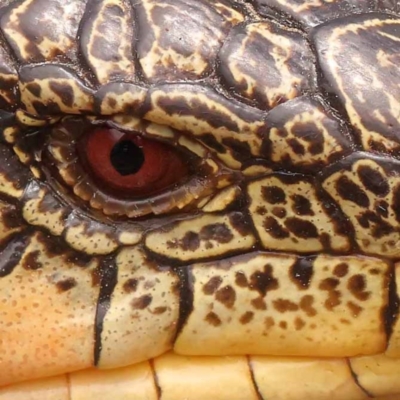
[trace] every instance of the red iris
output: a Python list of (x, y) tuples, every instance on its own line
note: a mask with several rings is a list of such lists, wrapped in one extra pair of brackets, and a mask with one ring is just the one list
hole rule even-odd
[(188, 167), (183, 158), (172, 146), (153, 140), (146, 139), (135, 134), (122, 132), (116, 129), (104, 128), (97, 128), (86, 136), (82, 153), (91, 172), (99, 183), (107, 188), (131, 195), (144, 196), (156, 193), (178, 182), (188, 175)]

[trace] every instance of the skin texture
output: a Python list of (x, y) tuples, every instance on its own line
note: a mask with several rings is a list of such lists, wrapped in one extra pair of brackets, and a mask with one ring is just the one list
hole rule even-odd
[[(400, 5), (392, 0), (253, 0), (164, 0), (71, 0), (0, 1), (0, 399), (172, 399), (260, 400), (265, 399), (395, 399), (400, 397), (400, 323), (398, 317), (400, 286), (400, 234), (399, 87)], [(123, 182), (115, 182), (112, 189), (92, 170), (97, 164), (85, 159), (89, 133), (100, 127), (105, 136), (111, 129), (158, 143), (174, 161), (166, 164), (165, 175), (176, 165), (185, 165), (174, 184), (146, 194), (124, 191)], [(105, 138), (92, 146), (109, 146), (110, 137)]]

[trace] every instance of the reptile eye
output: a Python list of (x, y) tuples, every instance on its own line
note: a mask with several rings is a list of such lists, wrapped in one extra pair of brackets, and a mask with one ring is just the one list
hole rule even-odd
[(74, 201), (83, 201), (94, 210), (101, 210), (106, 216), (119, 217), (138, 218), (148, 214), (159, 215), (196, 207), (198, 203), (212, 194), (216, 189), (231, 184), (231, 175), (229, 171), (221, 169), (207, 149), (194, 140), (161, 125), (140, 123), (135, 119), (124, 118), (124, 128), (116, 122), (76, 117), (65, 117), (62, 121), (44, 133), (47, 143), (46, 150), (43, 156), (42, 169), (49, 182), (54, 182), (57, 190), (61, 190)]
[(115, 129), (105, 128), (97, 128), (84, 137), (80, 146), (80, 157), (98, 184), (106, 190), (120, 194), (138, 197), (148, 196), (166, 189), (185, 178), (189, 173), (187, 164), (181, 155), (169, 145), (153, 140), (149, 140), (131, 133), (125, 133)]

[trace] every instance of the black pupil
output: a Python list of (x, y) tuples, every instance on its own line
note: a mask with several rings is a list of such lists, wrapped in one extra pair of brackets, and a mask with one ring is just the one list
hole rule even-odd
[(138, 172), (142, 166), (144, 162), (144, 154), (141, 148), (140, 148), (133, 142), (129, 140), (122, 140), (114, 145), (111, 151), (110, 160), (113, 166), (120, 175), (125, 176)]

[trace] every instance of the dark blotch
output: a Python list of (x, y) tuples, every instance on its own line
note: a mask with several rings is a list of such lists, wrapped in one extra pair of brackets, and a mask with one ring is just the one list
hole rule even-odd
[(343, 262), (335, 266), (334, 271), (333, 269), (333, 274), (337, 277), (341, 278), (347, 275), (349, 270), (349, 268), (348, 264)]
[(184, 235), (184, 236), (181, 241), (181, 246), (182, 250), (187, 251), (193, 251), (197, 250), (200, 246), (200, 238), (198, 234), (194, 232), (190, 231)]
[(357, 185), (345, 176), (341, 176), (336, 183), (336, 188), (339, 194), (344, 200), (348, 200), (356, 204), (361, 207), (365, 208), (369, 207), (370, 203), (368, 198), (365, 192)]
[(290, 275), (293, 281), (300, 290), (305, 290), (310, 286), (311, 280), (314, 272), (313, 267), (314, 258), (304, 257), (298, 257), (290, 270)]
[(214, 327), (220, 326), (222, 322), (218, 316), (218, 315), (213, 312), (209, 312), (205, 318), (205, 321), (209, 323), (211, 325), (216, 326)]
[(285, 221), (285, 225), (289, 231), (290, 231), (296, 236), (303, 239), (318, 238), (319, 236), (318, 231), (316, 227), (313, 223), (294, 217), (289, 218)]
[(367, 166), (362, 166), (358, 168), (358, 175), (365, 188), (381, 198), (389, 194), (390, 190), (389, 184), (383, 175), (378, 171)]
[(73, 278), (67, 278), (67, 279), (57, 282), (56, 285), (59, 292), (64, 292), (68, 291), (77, 285), (77, 281)]
[(254, 316), (254, 313), (250, 311), (246, 311), (240, 318), (240, 323), (244, 325), (250, 323)]
[(25, 257), (22, 265), (24, 269), (29, 270), (37, 270), (43, 267), (42, 263), (38, 261), (38, 257), (40, 256), (40, 252), (38, 251), (35, 251), (31, 252)]
[(278, 300), (274, 300), (273, 303), (274, 307), (278, 312), (283, 313), (290, 311), (297, 311), (299, 308), (299, 306), (295, 303), (289, 300), (285, 299), (276, 299)]
[(251, 226), (249, 222), (246, 218), (244, 214), (239, 212), (234, 212), (229, 215), (229, 219), (233, 227), (236, 231), (240, 233), (240, 235), (245, 236), (249, 235), (251, 232)]
[(300, 309), (304, 311), (308, 316), (312, 317), (316, 315), (317, 313), (316, 309), (313, 306), (314, 301), (314, 297), (311, 295), (306, 295), (301, 298), (299, 306), (300, 306)]
[(256, 271), (250, 276), (249, 289), (257, 291), (264, 297), (268, 291), (276, 290), (280, 287), (278, 281), (273, 275), (273, 267), (269, 264), (264, 265), (264, 271)]
[(142, 310), (149, 306), (151, 304), (152, 300), (152, 296), (150, 295), (144, 295), (140, 297), (133, 299), (131, 303), (133, 309)]
[(203, 293), (207, 295), (213, 295), (222, 283), (222, 278), (218, 276), (214, 276), (216, 277), (212, 277), (203, 287)]
[(268, 234), (274, 238), (279, 239), (284, 239), (289, 237), (289, 232), (281, 226), (275, 218), (271, 217), (266, 217), (263, 223), (263, 226), (265, 230)]
[(284, 191), (280, 188), (276, 186), (263, 186), (261, 189), (263, 199), (267, 202), (271, 204), (280, 204), (285, 203), (286, 197)]
[(291, 197), (293, 201), (293, 210), (295, 214), (300, 215), (304, 215), (313, 216), (314, 214), (310, 200), (305, 197), (301, 195), (296, 194)]
[(73, 107), (74, 101), (74, 94), (73, 90), (69, 85), (60, 83), (56, 81), (50, 81), (49, 86), (52, 91), (59, 96), (62, 102), (68, 107)]
[(133, 279), (129, 279), (124, 283), (123, 288), (124, 292), (125, 290), (125, 293), (132, 293), (136, 291), (139, 283), (137, 279), (131, 278)]
[(36, 97), (40, 98), (41, 94), (41, 86), (37, 83), (33, 82), (26, 85), (26, 89), (30, 92)]
[(296, 139), (295, 138), (291, 138), (287, 140), (288, 145), (289, 145), (295, 154), (300, 155), (304, 155), (305, 153), (305, 149), (303, 145)]
[(236, 293), (232, 286), (228, 285), (218, 290), (216, 294), (216, 300), (223, 304), (228, 308), (230, 309), (233, 307), (236, 300)]
[(328, 293), (328, 297), (324, 304), (326, 309), (331, 311), (332, 310), (336, 307), (341, 304), (341, 300), (340, 299), (341, 295), (339, 291), (337, 290), (336, 289), (340, 282), (337, 278), (330, 277), (332, 278), (327, 278), (322, 281), (319, 286), (320, 289), (327, 292)]
[(347, 306), (349, 309), (351, 313), (354, 318), (357, 318), (359, 315), (363, 310), (363, 308), (356, 304), (350, 301), (348, 303), (347, 301)]
[(359, 300), (363, 301), (367, 300), (370, 296), (370, 292), (365, 292), (366, 286), (366, 281), (365, 276), (358, 274), (349, 278), (347, 286), (349, 290), (352, 294), (355, 297)]
[(259, 297), (258, 298), (252, 299), (251, 302), (252, 305), (255, 309), (260, 310), (266, 310), (267, 308), (266, 302), (265, 302), (263, 298)]
[(159, 315), (165, 313), (167, 311), (167, 307), (163, 306), (159, 306), (161, 307), (156, 307), (153, 311), (152, 313), (156, 315)]
[(211, 224), (203, 227), (200, 232), (200, 238), (203, 240), (213, 240), (218, 242), (222, 244), (229, 243), (234, 237), (231, 231), (227, 225), (223, 223), (217, 223), (215, 224)]
[(242, 271), (237, 271), (235, 275), (235, 281), (236, 285), (243, 288), (244, 287), (248, 287), (249, 284), (246, 276), (244, 272)]

